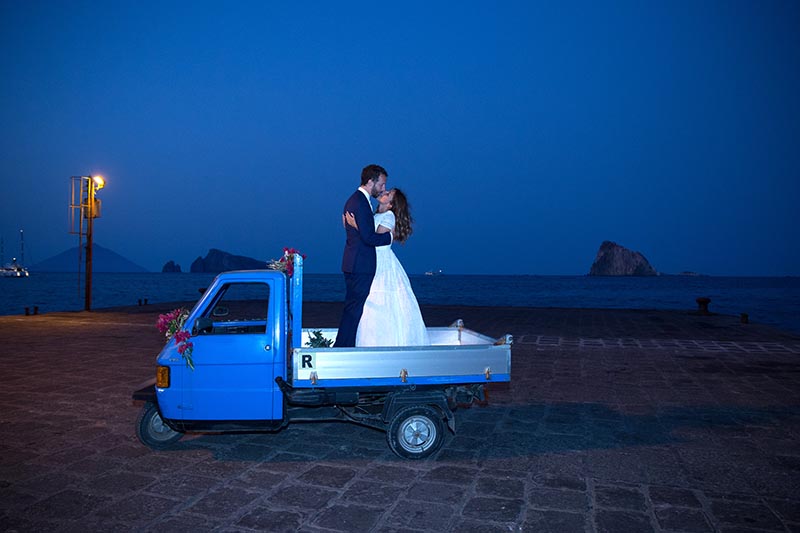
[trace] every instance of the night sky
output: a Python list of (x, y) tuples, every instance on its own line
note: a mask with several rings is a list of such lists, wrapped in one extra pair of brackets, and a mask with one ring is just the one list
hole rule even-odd
[(308, 272), (339, 273), (344, 236), (340, 220), (342, 204), (358, 185), (361, 167), (376, 162), (389, 170), (389, 184), (407, 192), (416, 224), (408, 243), (394, 248), (411, 275), (438, 268), (453, 274), (587, 274), (601, 242), (608, 239), (642, 253), (662, 273), (690, 271), (714, 275), (800, 275), (800, 1), (426, 2), (232, 2), (34, 1), (0, 0), (0, 227), (7, 262), (17, 252), (19, 229), (24, 229), (27, 264), (39, 262), (78, 244), (68, 227), (70, 176), (99, 173), (106, 177), (102, 217), (95, 223), (95, 241), (154, 272), (173, 259), (185, 269), (211, 247), (260, 259), (277, 258), (286, 245), (306, 252)]

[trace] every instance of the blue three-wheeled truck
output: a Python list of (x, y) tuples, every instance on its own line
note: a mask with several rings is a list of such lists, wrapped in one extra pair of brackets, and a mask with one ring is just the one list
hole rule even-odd
[(311, 347), (336, 337), (337, 329), (302, 328), (303, 261), (295, 254), (293, 276), (277, 270), (231, 271), (217, 276), (190, 312), (184, 326), (191, 334), (193, 370), (186, 363), (175, 342), (168, 342), (157, 357), (156, 377), (132, 394), (135, 400), (145, 402), (136, 425), (139, 440), (153, 449), (166, 449), (188, 432), (277, 431), (294, 421), (347, 421), (386, 431), (389, 447), (400, 457), (419, 459), (435, 453), (443, 443), (445, 425), (455, 433), (454, 408), (485, 400), (485, 384), (510, 381), (512, 335), (493, 339), (465, 328), (460, 320), (449, 327), (429, 327), (430, 346), (359, 348)]

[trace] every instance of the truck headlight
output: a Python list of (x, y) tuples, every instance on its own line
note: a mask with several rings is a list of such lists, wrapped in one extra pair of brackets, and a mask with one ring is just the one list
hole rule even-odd
[(156, 388), (168, 388), (170, 385), (170, 368), (167, 366), (158, 366), (156, 372)]

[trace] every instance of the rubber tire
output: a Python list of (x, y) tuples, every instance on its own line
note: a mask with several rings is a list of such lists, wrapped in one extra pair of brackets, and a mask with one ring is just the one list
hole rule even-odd
[(396, 413), (391, 422), (387, 434), (388, 445), (396, 455), (409, 459), (421, 459), (429, 457), (440, 449), (444, 440), (444, 427), (440, 413), (432, 407), (423, 405), (404, 407)]
[(167, 449), (173, 444), (182, 438), (183, 433), (174, 430), (165, 424), (161, 417), (155, 404), (151, 402), (147, 402), (144, 406), (138, 418), (136, 426), (137, 432), (137, 436), (142, 443), (152, 449), (157, 450), (162, 450)]

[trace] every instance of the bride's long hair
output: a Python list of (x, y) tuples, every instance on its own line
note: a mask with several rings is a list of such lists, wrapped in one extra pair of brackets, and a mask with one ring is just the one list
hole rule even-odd
[(404, 243), (413, 231), (412, 227), (413, 219), (410, 213), (410, 206), (404, 193), (399, 188), (394, 188), (394, 196), (391, 209), (395, 215), (395, 219), (394, 240)]

